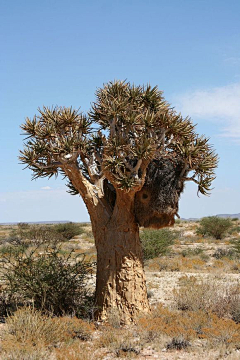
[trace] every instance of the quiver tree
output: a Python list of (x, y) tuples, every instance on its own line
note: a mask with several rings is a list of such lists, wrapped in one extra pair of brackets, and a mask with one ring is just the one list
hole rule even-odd
[(109, 309), (118, 309), (123, 323), (131, 322), (138, 313), (149, 311), (143, 265), (141, 246), (139, 238), (139, 226), (159, 228), (172, 225), (177, 214), (179, 197), (185, 181), (194, 181), (198, 187), (198, 192), (205, 194), (209, 192), (217, 162), (217, 157), (205, 137), (198, 136), (190, 119), (177, 114), (164, 99), (157, 87), (132, 85), (126, 82), (116, 81), (107, 84), (96, 92), (96, 99), (87, 115), (71, 108), (60, 107), (39, 109), (39, 114), (31, 120), (27, 118), (22, 128), (27, 136), (24, 149), (21, 153), (20, 161), (33, 171), (33, 178), (54, 176), (60, 174), (68, 179), (69, 193), (80, 194), (89, 212), (97, 249), (96, 303), (99, 308), (97, 318), (105, 320)]

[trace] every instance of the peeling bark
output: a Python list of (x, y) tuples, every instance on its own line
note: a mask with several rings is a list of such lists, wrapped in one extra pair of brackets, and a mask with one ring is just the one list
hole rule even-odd
[(127, 324), (133, 322), (135, 317), (142, 312), (148, 313), (150, 310), (147, 294), (145, 276), (143, 266), (143, 261), (141, 245), (139, 237), (139, 228), (134, 218), (132, 208), (134, 202), (128, 198), (128, 203), (124, 202), (127, 200), (118, 196), (117, 202), (112, 217), (104, 227), (100, 225), (101, 219), (99, 218), (93, 226), (97, 250), (97, 268), (96, 291), (97, 318), (100, 320), (106, 320), (110, 310), (115, 310), (119, 313), (122, 324)]
[(96, 304), (98, 308), (97, 317), (100, 320), (106, 320), (110, 309), (114, 309), (118, 311), (120, 315), (122, 323), (126, 324), (134, 321), (134, 317), (141, 312), (150, 312), (147, 296), (146, 286), (141, 247), (138, 228), (135, 224), (127, 224), (125, 229), (118, 230), (119, 223), (111, 221), (101, 234), (96, 235), (97, 259), (96, 301)]

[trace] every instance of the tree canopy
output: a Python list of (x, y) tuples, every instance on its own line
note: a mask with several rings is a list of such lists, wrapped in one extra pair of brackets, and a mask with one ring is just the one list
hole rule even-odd
[(170, 161), (178, 160), (183, 164), (180, 178), (184, 181), (194, 181), (198, 186), (198, 192), (207, 195), (211, 189), (211, 184), (215, 177), (214, 171), (217, 165), (217, 156), (206, 138), (197, 134), (190, 118), (184, 118), (171, 107), (165, 100), (162, 93), (157, 87), (132, 85), (124, 81), (114, 81), (106, 84), (96, 92), (96, 99), (87, 115), (78, 110), (64, 107), (58, 107), (38, 109), (39, 113), (31, 119), (27, 118), (25, 123), (21, 127), (26, 135), (25, 146), (20, 156), (20, 161), (33, 171), (33, 178), (57, 176), (59, 173), (69, 177), (68, 186), (72, 194), (80, 193), (84, 197), (83, 189), (77, 188), (70, 173), (69, 165), (75, 165), (82, 179), (92, 186), (92, 194), (96, 197), (103, 197), (103, 180), (105, 179), (117, 190), (121, 189), (127, 192), (136, 192), (140, 190), (144, 183), (148, 166), (154, 159), (170, 159)]

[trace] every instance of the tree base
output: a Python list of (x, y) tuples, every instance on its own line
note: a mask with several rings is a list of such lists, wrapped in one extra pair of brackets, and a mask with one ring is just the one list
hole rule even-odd
[(116, 231), (116, 227), (111, 224), (104, 230), (104, 242), (102, 237), (96, 241), (98, 255), (97, 258), (96, 303), (98, 310), (96, 316), (97, 320), (102, 321), (106, 321), (109, 316), (109, 312), (118, 314), (121, 324), (129, 324), (135, 321), (135, 318), (142, 313), (150, 313), (150, 308), (147, 295), (145, 276), (143, 266), (143, 262), (141, 244), (139, 237), (139, 231), (138, 226), (134, 224), (130, 227)]

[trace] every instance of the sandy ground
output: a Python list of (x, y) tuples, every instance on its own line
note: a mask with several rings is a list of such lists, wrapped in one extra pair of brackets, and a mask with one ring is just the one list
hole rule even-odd
[[(179, 279), (185, 276), (193, 276), (200, 280), (216, 282), (220, 284), (233, 283), (240, 282), (240, 274), (229, 273), (225, 273), (221, 271), (217, 272), (210, 267), (204, 272), (158, 271), (149, 271), (146, 266), (146, 279), (148, 291), (150, 295), (150, 303), (153, 305), (160, 302), (168, 306), (172, 304), (173, 298), (173, 289), (179, 287), (180, 285)], [(204, 350), (200, 341), (196, 341), (189, 351), (167, 351), (163, 348), (157, 351), (149, 347), (145, 349), (135, 358), (139, 360), (153, 360), (157, 359), (166, 360), (175, 360), (179, 359), (188, 360), (215, 360), (219, 359), (234, 360), (240, 360), (240, 350), (236, 350), (228, 353), (226, 349)], [(185, 229), (181, 229), (183, 238), (185, 238), (185, 242), (181, 242), (174, 249), (174, 251), (180, 251), (196, 247), (202, 247), (207, 255), (211, 255), (218, 247), (225, 248), (229, 246), (225, 243), (197, 243), (193, 242), (194, 230)], [(84, 251), (94, 251), (94, 242), (81, 235), (75, 237), (68, 243), (68, 247), (72, 249), (79, 248)], [(110, 353), (104, 357), (104, 360), (122, 359), (119, 357), (115, 357)], [(93, 277), (90, 281), (90, 286), (93, 290), (95, 286), (95, 278)], [(1, 333), (5, 325), (0, 323), (0, 331)], [(96, 353), (94, 360), (98, 360)], [(187, 243), (186, 238), (189, 238), (189, 244)], [(4, 359), (0, 357), (1, 360), (6, 360)], [(86, 229), (89, 231), (90, 227)]]

